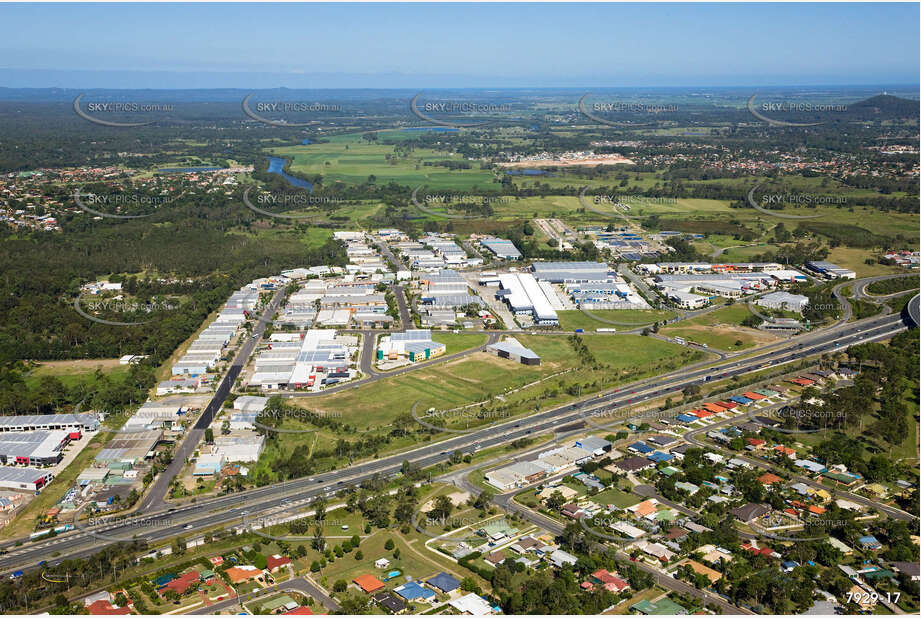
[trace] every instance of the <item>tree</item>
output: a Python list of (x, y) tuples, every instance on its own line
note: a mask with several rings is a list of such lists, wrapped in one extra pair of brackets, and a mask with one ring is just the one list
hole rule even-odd
[(347, 582), (342, 579), (337, 579), (333, 586), (333, 591), (338, 593), (345, 592), (347, 588)]
[(214, 440), (214, 436), (213, 431), (211, 427), (209, 427), (205, 429), (204, 437), (205, 441), (205, 442), (209, 444), (213, 444)]
[(388, 538), (388, 539), (385, 543), (384, 548), (385, 546), (385, 550), (390, 551), (394, 549), (394, 544), (395, 546), (393, 539)]

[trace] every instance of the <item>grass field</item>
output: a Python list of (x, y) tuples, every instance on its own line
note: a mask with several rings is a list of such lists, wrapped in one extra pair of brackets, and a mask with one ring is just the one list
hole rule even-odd
[(619, 323), (615, 325), (599, 321), (579, 310), (558, 311), (561, 329), (568, 331), (572, 331), (580, 328), (586, 331), (594, 331), (598, 328), (609, 328), (630, 329), (674, 318), (677, 314), (673, 311), (661, 310), (605, 310), (591, 311), (592, 315), (607, 320)]
[(103, 374), (113, 378), (119, 380), (127, 374), (129, 369), (128, 365), (119, 365), (119, 359), (96, 359), (56, 361), (43, 361), (25, 376), (25, 382), (31, 388), (36, 387), (41, 378), (47, 376), (57, 377), (68, 389), (80, 384), (84, 384), (91, 389), (97, 381), (95, 376), (97, 369)]
[[(699, 343), (704, 343), (711, 347), (729, 351), (736, 351), (777, 340), (774, 335), (757, 330), (740, 326), (742, 320), (752, 314), (745, 303), (737, 303), (730, 306), (715, 310), (705, 314), (661, 329), (660, 334), (672, 337), (678, 336)], [(740, 346), (735, 342), (741, 342)]]
[(445, 355), (449, 355), (486, 344), (487, 336), (481, 333), (459, 333), (441, 332), (435, 331), (432, 335), (432, 340), (446, 345)]
[(425, 149), (416, 149), (406, 156), (399, 155), (394, 146), (369, 142), (362, 139), (361, 134), (347, 134), (329, 138), (329, 142), (276, 148), (271, 149), (272, 154), (291, 160), (291, 170), (297, 174), (322, 175), (324, 186), (339, 183), (353, 186), (363, 184), (373, 175), (377, 184), (386, 184), (392, 181), (403, 185), (414, 186), (424, 185), (432, 189), (449, 190), (468, 190), (478, 187), (482, 189), (494, 188), (494, 172), (479, 169), (479, 164), (473, 162), (472, 169), (454, 170), (435, 165), (425, 166), (426, 162), (450, 161), (459, 162), (464, 160), (461, 155)]

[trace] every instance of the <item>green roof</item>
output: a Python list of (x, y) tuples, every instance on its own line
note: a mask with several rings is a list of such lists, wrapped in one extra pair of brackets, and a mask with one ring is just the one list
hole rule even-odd
[(675, 512), (669, 509), (667, 510), (661, 510), (656, 513), (655, 518), (658, 521), (674, 521), (676, 518)]
[(517, 528), (511, 527), (503, 517), (502, 519), (489, 522), (481, 526), (480, 530), (488, 536), (492, 536), (501, 534), (505, 534), (507, 536), (511, 536), (517, 533)]
[(779, 393), (775, 391), (768, 389), (754, 389), (752, 392), (763, 395), (766, 397), (770, 397), (779, 395)]
[(281, 607), (285, 606), (286, 604), (294, 602), (294, 601), (290, 596), (286, 595), (282, 595), (274, 599), (270, 600), (263, 604), (262, 608), (267, 610), (272, 611)]
[(679, 472), (679, 469), (672, 466), (666, 466), (659, 470), (660, 473), (665, 475), (669, 477)]
[(823, 477), (848, 484), (855, 482), (857, 479), (850, 475), (834, 472), (829, 472), (827, 471), (821, 474)]

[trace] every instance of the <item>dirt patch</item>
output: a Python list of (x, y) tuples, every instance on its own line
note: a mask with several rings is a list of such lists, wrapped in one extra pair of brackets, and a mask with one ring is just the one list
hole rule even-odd
[(118, 358), (111, 359), (84, 359), (53, 361), (32, 361), (38, 364), (35, 370), (37, 375), (62, 375), (76, 373), (89, 373), (94, 372), (96, 368), (100, 368), (104, 371), (113, 369), (120, 366), (120, 362)]

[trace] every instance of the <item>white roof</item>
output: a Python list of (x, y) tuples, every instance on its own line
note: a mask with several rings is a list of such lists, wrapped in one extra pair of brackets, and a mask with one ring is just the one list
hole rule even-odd
[(492, 609), (488, 602), (483, 599), (476, 594), (471, 592), (464, 596), (449, 602), (449, 605), (456, 609), (463, 614), (476, 615), (489, 615), (493, 613)]

